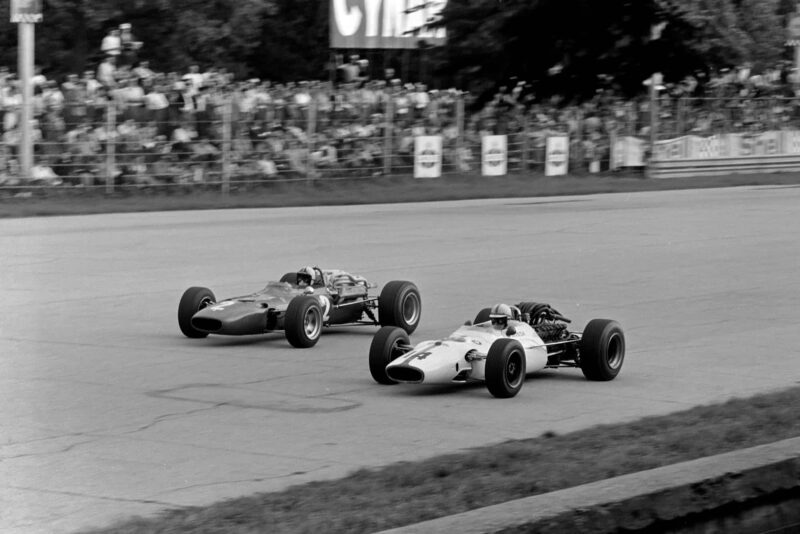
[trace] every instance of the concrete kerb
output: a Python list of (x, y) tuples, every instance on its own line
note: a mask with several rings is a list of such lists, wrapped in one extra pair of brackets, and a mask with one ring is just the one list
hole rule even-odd
[(732, 503), (743, 503), (779, 493), (800, 490), (800, 437), (617, 477), (562, 490), (494, 505), (386, 531), (380, 534), (430, 534), (458, 532), (464, 534), (521, 532), (552, 533), (575, 532), (588, 533), (615, 532), (619, 529), (642, 530), (657, 522), (672, 521), (693, 514), (712, 512)]

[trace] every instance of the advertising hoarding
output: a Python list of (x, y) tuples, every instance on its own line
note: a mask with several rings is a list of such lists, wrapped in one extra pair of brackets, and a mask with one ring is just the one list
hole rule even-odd
[(442, 136), (418, 136), (414, 138), (414, 178), (437, 178), (441, 177), (442, 169)]
[(11, 0), (10, 5), (10, 21), (13, 23), (33, 23), (42, 22), (43, 18), (42, 13), (43, 9), (42, 0)]
[(418, 48), (421, 40), (430, 45), (442, 45), (446, 37), (444, 28), (428, 28), (429, 24), (439, 19), (447, 0), (330, 0), (330, 47), (350, 49), (409, 49)]

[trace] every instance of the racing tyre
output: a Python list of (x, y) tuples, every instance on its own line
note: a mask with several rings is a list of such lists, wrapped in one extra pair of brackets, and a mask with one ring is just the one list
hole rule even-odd
[(402, 328), (407, 334), (411, 334), (418, 326), (421, 315), (421, 299), (419, 291), (416, 285), (407, 281), (391, 281), (385, 285), (380, 294), (378, 305), (380, 326), (393, 326)]
[(319, 300), (312, 296), (298, 296), (290, 301), (287, 308), (284, 323), (285, 336), (291, 345), (298, 348), (308, 348), (314, 346), (320, 337), (323, 325), (323, 316)]
[(490, 320), (491, 308), (485, 308), (480, 310), (476, 316), (473, 324), (477, 324), (485, 322)]
[(608, 381), (614, 379), (619, 372), (624, 361), (625, 349), (625, 340), (623, 332), (620, 326), (616, 321), (605, 319), (593, 319), (586, 326), (579, 344), (580, 356), (580, 364), (583, 374), (588, 380), (601, 381)]
[(391, 326), (383, 326), (374, 336), (370, 347), (369, 356), (369, 365), (371, 374), (375, 381), (381, 384), (390, 385), (397, 384), (386, 374), (386, 367), (390, 362), (399, 357), (407, 351), (404, 346), (410, 346), (410, 340), (408, 335), (402, 328)]
[(513, 397), (521, 390), (526, 374), (526, 357), (522, 346), (516, 339), (498, 339), (490, 346), (485, 365), (485, 379), (488, 390), (496, 398), (508, 398)]
[(204, 308), (215, 303), (216, 301), (214, 293), (209, 289), (204, 287), (191, 287), (184, 292), (180, 300), (178, 311), (178, 320), (180, 329), (184, 335), (190, 338), (204, 338), (208, 336), (208, 333), (195, 329), (191, 324), (191, 320), (195, 313)]

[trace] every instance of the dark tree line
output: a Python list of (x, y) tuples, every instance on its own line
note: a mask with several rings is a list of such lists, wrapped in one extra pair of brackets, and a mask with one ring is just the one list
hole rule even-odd
[[(792, 53), (784, 44), (787, 18), (795, 9), (795, 0), (449, 0), (443, 18), (449, 37), (446, 46), (424, 52), (424, 72), (431, 80), (440, 79), (469, 89), (487, 89), (516, 79), (528, 81), (540, 92), (570, 92), (578, 95), (592, 93), (598, 86), (611, 83), (626, 92), (642, 91), (641, 82), (656, 70), (673, 80), (697, 71), (709, 71), (751, 62), (755, 69), (772, 66)], [(99, 3), (86, 0), (45, 0), (44, 21), (36, 27), (36, 59), (46, 73), (56, 76), (94, 67), (99, 59), (99, 44), (109, 28), (128, 21), (137, 38), (145, 43), (140, 55), (155, 68), (164, 71), (185, 69), (189, 64), (223, 67), (241, 77), (256, 76), (277, 81), (328, 77), (328, 0), (107, 0)], [(9, 0), (0, 1), (0, 65), (16, 68), (17, 28), (9, 22)], [(659, 39), (652, 39), (651, 27), (663, 27)]]
[[(662, 72), (666, 79), (677, 80), (699, 71), (707, 72), (751, 62), (755, 69), (773, 67), (788, 55), (785, 45), (787, 15), (796, 9), (793, 1), (769, 0), (449, 0), (443, 21), (448, 31), (448, 44), (438, 57), (439, 69), (479, 88), (515, 79), (531, 81), (539, 92), (590, 94), (603, 84), (613, 84), (622, 91), (632, 93), (642, 91), (642, 82), (655, 72)], [(660, 28), (660, 36), (651, 34), (654, 27)]]

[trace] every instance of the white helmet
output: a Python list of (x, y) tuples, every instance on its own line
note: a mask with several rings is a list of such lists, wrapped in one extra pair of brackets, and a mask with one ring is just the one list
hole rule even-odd
[(500, 303), (493, 306), (490, 310), (490, 319), (513, 319), (513, 312), (510, 306), (506, 304)]
[(314, 268), (310, 266), (305, 266), (297, 271), (297, 278), (298, 282), (303, 281), (309, 285), (312, 285), (315, 280), (316, 276), (316, 272)]

